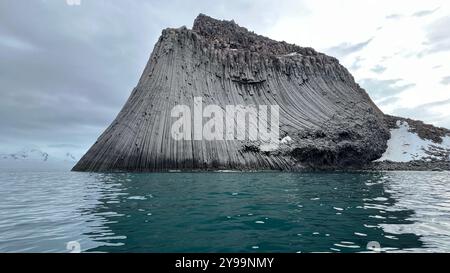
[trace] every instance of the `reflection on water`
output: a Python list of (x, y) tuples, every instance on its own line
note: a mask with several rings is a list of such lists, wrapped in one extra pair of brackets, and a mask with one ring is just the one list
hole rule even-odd
[(131, 174), (37, 173), (10, 173), (2, 172), (0, 178), (0, 252), (67, 252), (66, 245), (69, 241), (79, 241), (82, 251), (93, 252), (317, 252), (355, 252), (368, 251), (366, 245), (372, 241), (378, 242), (384, 251), (448, 251), (450, 244), (450, 192), (447, 186), (450, 181), (449, 173), (413, 172), (359, 173), (187, 173)]

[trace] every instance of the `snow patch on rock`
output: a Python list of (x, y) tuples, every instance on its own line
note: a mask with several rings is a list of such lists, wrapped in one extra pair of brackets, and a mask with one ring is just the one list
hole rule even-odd
[(290, 57), (302, 55), (297, 52), (293, 52), (291, 53), (286, 54), (283, 56), (288, 57)]
[(291, 137), (289, 136), (287, 136), (282, 139), (281, 139), (279, 143), (270, 142), (262, 143), (259, 147), (260, 151), (265, 152), (270, 152), (278, 150), (280, 148), (280, 144), (287, 144), (293, 141)]
[(292, 141), (292, 138), (289, 136), (285, 136), (287, 137), (284, 137), (281, 141), (282, 144), (286, 144)]
[(387, 143), (388, 147), (382, 157), (376, 161), (408, 162), (415, 160), (450, 159), (449, 155), (450, 149), (450, 136), (442, 137), (442, 143), (436, 143), (430, 140), (423, 139), (418, 136), (418, 134), (410, 131), (410, 127), (408, 123), (403, 121), (397, 121), (398, 128), (390, 130), (391, 137)]

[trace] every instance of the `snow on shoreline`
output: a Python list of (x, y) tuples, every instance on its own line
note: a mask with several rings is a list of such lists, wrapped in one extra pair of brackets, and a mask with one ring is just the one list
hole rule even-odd
[[(419, 137), (417, 133), (410, 132), (410, 127), (408, 123), (403, 121), (397, 121), (398, 128), (390, 130), (391, 136), (387, 144), (388, 148), (379, 160), (375, 160), (378, 161), (407, 162), (415, 160), (431, 160), (431, 158), (436, 159), (444, 159), (437, 154), (431, 155), (426, 151), (430, 152), (436, 150), (443, 152), (446, 152), (450, 151), (450, 135), (442, 138), (442, 143), (436, 143), (430, 140), (426, 140)], [(447, 159), (450, 159), (450, 158), (447, 153)]]

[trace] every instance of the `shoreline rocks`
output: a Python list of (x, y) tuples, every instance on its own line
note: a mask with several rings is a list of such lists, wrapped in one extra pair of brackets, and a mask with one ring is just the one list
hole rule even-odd
[(450, 171), (450, 161), (419, 161), (401, 162), (397, 162), (383, 161), (381, 162), (373, 162), (363, 168), (365, 170), (388, 171)]

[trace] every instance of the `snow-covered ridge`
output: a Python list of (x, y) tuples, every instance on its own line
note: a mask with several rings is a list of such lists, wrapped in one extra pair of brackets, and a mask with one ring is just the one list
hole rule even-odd
[(436, 143), (430, 140), (420, 138), (417, 133), (411, 131), (409, 124), (407, 122), (398, 120), (397, 123), (398, 128), (390, 129), (391, 137), (387, 143), (388, 147), (387, 149), (380, 159), (375, 161), (409, 162), (415, 160), (424, 160), (428, 161), (435, 160), (450, 160), (450, 136), (446, 136), (442, 138), (442, 143)]
[(58, 156), (49, 153), (38, 148), (24, 148), (18, 152), (10, 153), (0, 153), (0, 170), (6, 169), (9, 170), (19, 170), (52, 169), (69, 169), (75, 164), (77, 159), (75, 156), (68, 152), (62, 155)]
[(49, 154), (40, 150), (35, 148), (30, 148), (32, 149), (23, 149), (20, 151), (15, 153), (5, 154), (0, 154), (0, 158), (6, 160), (4, 159), (21, 160), (30, 160), (47, 161), (49, 156)]

